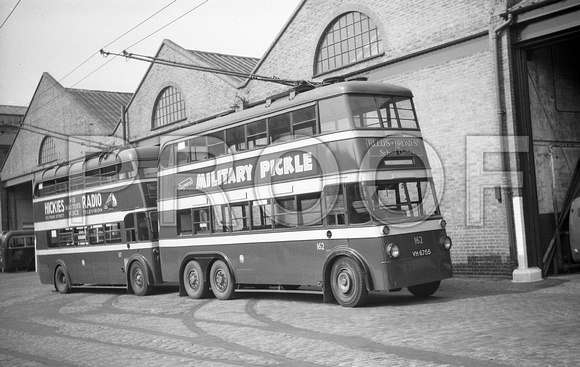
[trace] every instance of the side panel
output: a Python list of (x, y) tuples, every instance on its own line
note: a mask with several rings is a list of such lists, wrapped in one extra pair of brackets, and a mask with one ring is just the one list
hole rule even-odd
[(53, 261), (47, 256), (37, 256), (37, 262), (36, 266), (37, 272), (39, 276), (41, 284), (53, 284), (54, 265), (54, 261)]
[(57, 257), (64, 261), (68, 269), (72, 284), (95, 284), (92, 268), (92, 259), (88, 246), (86, 246), (73, 253), (73, 256), (62, 255)]
[(125, 259), (131, 256), (128, 250), (120, 250), (116, 251), (111, 251), (107, 252), (108, 274), (109, 278), (109, 284), (116, 285), (126, 285), (127, 281), (127, 269), (125, 269)]
[[(251, 235), (201, 237), (197, 239), (162, 241), (160, 248), (165, 281), (174, 282), (180, 281), (178, 271), (184, 257), (189, 254), (199, 254), (216, 253), (222, 254), (230, 261), (238, 284), (283, 284), (319, 286), (323, 281), (323, 271), (326, 259), (338, 250), (350, 248), (357, 253), (368, 268), (373, 290), (387, 290), (441, 280), (452, 276), (450, 253), (439, 246), (439, 238), (446, 235), (444, 230), (429, 230), (410, 234), (378, 235), (380, 227), (360, 227), (355, 229), (343, 228), (331, 231), (336, 234), (333, 239), (324, 238), (327, 230), (273, 232), (259, 236)], [(388, 257), (385, 249), (389, 243), (396, 243), (400, 249), (400, 257), (393, 259)], [(349, 232), (360, 233), (370, 233), (364, 238), (349, 238), (344, 236)], [(264, 239), (287, 238), (287, 241), (268, 242)], [(304, 237), (304, 240), (291, 240), (297, 237)], [(378, 233), (374, 238), (371, 233)]]
[(93, 246), (93, 250), (94, 249), (98, 251), (91, 251), (91, 261), (89, 265), (91, 268), (93, 275), (94, 283), (104, 285), (111, 284), (109, 264), (109, 258), (110, 250), (106, 249), (105, 244), (100, 246)]

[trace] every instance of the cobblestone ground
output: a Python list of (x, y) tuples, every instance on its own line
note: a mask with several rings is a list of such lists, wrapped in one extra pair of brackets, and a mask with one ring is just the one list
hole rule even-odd
[(176, 288), (162, 287), (153, 296), (137, 297), (120, 290), (79, 290), (67, 295), (57, 294), (52, 286), (41, 285), (35, 273), (0, 273), (0, 366), (95, 366), (112, 365), (135, 366), (572, 366), (577, 365), (580, 328), (580, 275), (551, 278), (536, 283), (516, 284), (506, 280), (456, 278), (444, 281), (439, 291), (428, 300), (415, 298), (407, 292), (372, 294), (366, 307), (351, 309), (324, 303), (319, 295), (237, 293), (235, 300), (221, 301), (215, 299), (195, 300), (178, 296)]

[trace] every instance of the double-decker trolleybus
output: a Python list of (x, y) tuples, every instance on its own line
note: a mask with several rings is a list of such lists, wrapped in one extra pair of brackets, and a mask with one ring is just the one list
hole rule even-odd
[(60, 293), (68, 293), (74, 286), (99, 286), (126, 287), (136, 295), (147, 295), (151, 290), (153, 285), (162, 282), (158, 246), (157, 203), (157, 181), (158, 147), (141, 148), (131, 148), (94, 154), (82, 160), (48, 169), (36, 180), (34, 187), (34, 210), (37, 262), (37, 269), (42, 284), (53, 284)]
[(235, 291), (268, 290), (321, 292), (325, 302), (334, 299), (344, 306), (362, 305), (370, 291), (399, 290), (404, 287), (417, 296), (429, 296), (437, 290), (441, 280), (453, 276), (450, 256), (451, 240), (447, 235), (436, 197), (433, 181), (415, 111), (410, 90), (392, 85), (360, 81), (347, 81), (269, 100), (266, 104), (186, 128), (180, 136), (163, 143), (160, 158), (158, 207), (160, 219), (160, 250), (164, 281), (179, 282), (181, 295), (202, 299), (211, 290), (218, 299), (230, 299)]

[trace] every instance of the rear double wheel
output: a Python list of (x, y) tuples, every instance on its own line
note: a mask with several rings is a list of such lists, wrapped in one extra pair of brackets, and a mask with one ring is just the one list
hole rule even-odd
[(204, 278), (206, 278), (200, 265), (197, 261), (191, 259), (186, 265), (183, 274), (183, 283), (185, 290), (190, 298), (194, 299), (198, 299), (207, 297), (209, 290), (209, 282)]
[(233, 297), (234, 287), (234, 283), (232, 274), (225, 262), (218, 260), (213, 263), (210, 272), (210, 282), (212, 291), (217, 299), (224, 300), (230, 299)]
[(344, 307), (355, 307), (364, 303), (367, 297), (368, 293), (362, 268), (356, 261), (348, 257), (341, 257), (332, 266), (330, 282), (333, 295), (340, 305)]

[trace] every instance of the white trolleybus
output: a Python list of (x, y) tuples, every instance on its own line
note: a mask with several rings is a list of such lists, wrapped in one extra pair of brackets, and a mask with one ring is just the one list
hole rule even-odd
[(68, 293), (72, 287), (85, 286), (123, 286), (137, 295), (147, 295), (151, 290), (153, 285), (162, 282), (158, 244), (157, 205), (157, 181), (158, 147), (146, 147), (95, 154), (77, 162), (48, 169), (36, 180), (34, 188), (34, 214), (36, 241), (37, 267), (41, 283), (54, 285), (59, 292)]
[(256, 290), (315, 291), (322, 293), (325, 302), (335, 299), (339, 304), (350, 307), (361, 305), (371, 291), (395, 291), (405, 287), (416, 296), (429, 296), (437, 290), (442, 280), (453, 276), (450, 256), (451, 240), (447, 235), (436, 197), (431, 172), (413, 104), (411, 91), (398, 86), (360, 81), (349, 81), (273, 98), (263, 105), (182, 129), (179, 137), (169, 138), (161, 146), (159, 177), (160, 256), (164, 282), (179, 282), (180, 294), (201, 299), (211, 291), (219, 299), (230, 299), (235, 292)]

